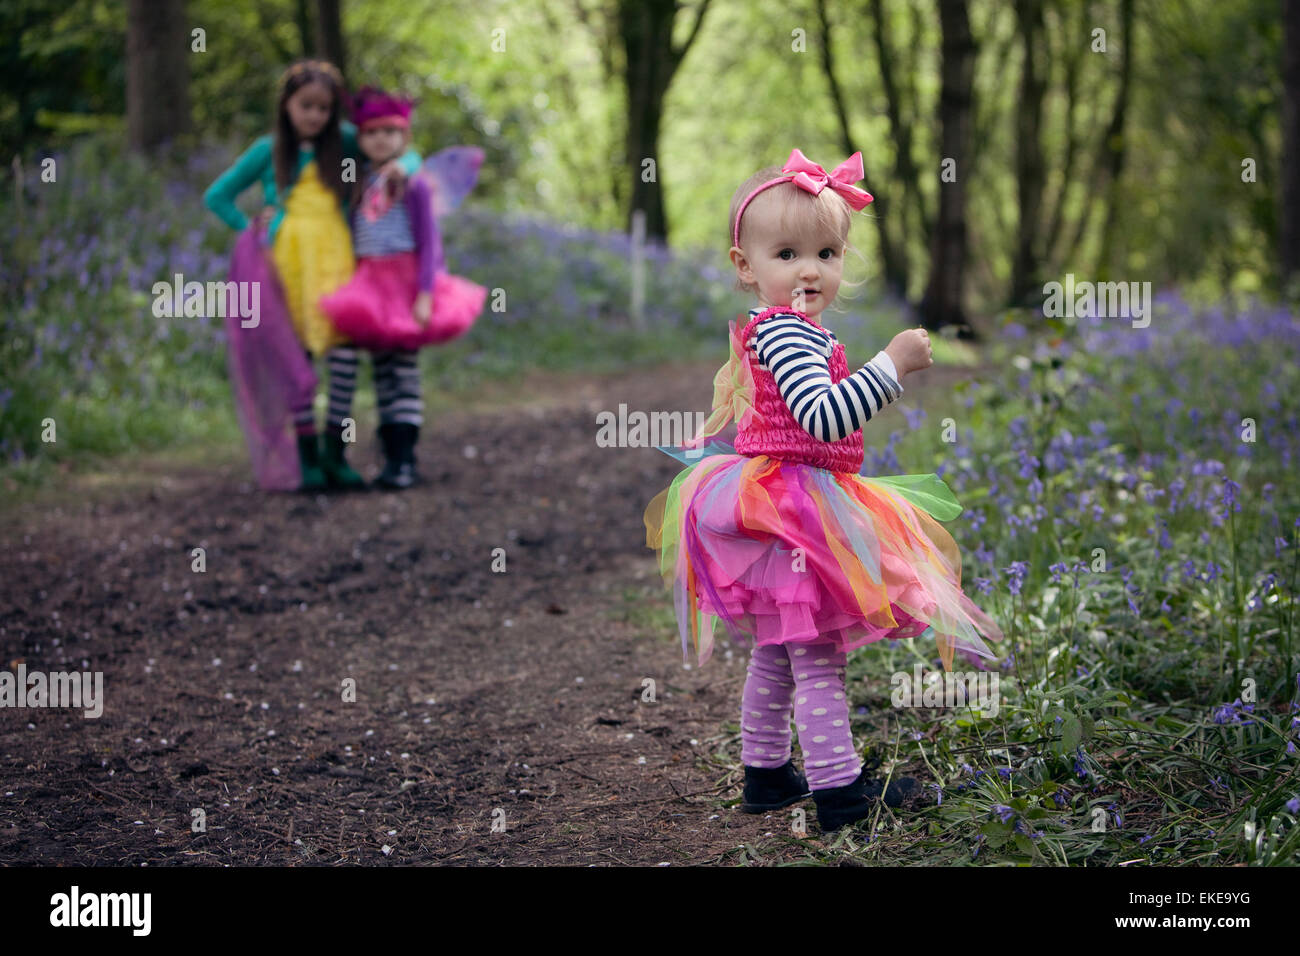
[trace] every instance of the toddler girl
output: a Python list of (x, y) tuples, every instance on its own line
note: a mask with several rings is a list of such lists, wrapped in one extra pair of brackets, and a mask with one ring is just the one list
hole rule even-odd
[[(794, 149), (785, 167), (762, 169), (737, 189), (729, 216), (730, 255), (739, 281), (759, 299), (745, 323), (731, 323), (732, 357), (715, 378), (714, 411), (690, 448), (734, 418), (738, 426), (735, 448), (715, 442), (703, 451), (673, 454), (690, 465), (646, 508), (647, 544), (658, 551), (665, 582), (673, 588), (684, 653), (692, 640), (701, 664), (711, 655), (713, 623), (720, 618), (734, 638), (753, 642), (742, 700), (743, 809), (753, 813), (781, 808), (812, 794), (823, 831), (867, 817), (878, 799), (896, 807), (919, 788), (912, 778), (895, 778), (888, 786), (869, 778), (851, 738), (845, 681), (846, 653), (873, 641), (935, 636), (946, 670), (956, 649), (994, 659), (980, 635), (999, 640), (1002, 632), (960, 589), (960, 553), (937, 519), (952, 520), (962, 509), (937, 475), (863, 477), (863, 426), (901, 396), (904, 376), (933, 363), (925, 330), (902, 331), (864, 366), (850, 373), (841, 344), (817, 320), (839, 289), (852, 214), (873, 198), (853, 184), (863, 177), (860, 152), (829, 173)], [(790, 717), (795, 720), (807, 778), (796, 771), (791, 759)]]

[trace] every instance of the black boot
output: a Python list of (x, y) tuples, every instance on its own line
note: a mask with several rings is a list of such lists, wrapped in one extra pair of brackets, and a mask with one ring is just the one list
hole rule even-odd
[(415, 467), (415, 446), (418, 440), (419, 427), (408, 423), (389, 423), (380, 425), (379, 436), (384, 449), (385, 467), (375, 482), (382, 487), (399, 490), (409, 488), (420, 479)]
[(741, 809), (747, 813), (760, 813), (783, 808), (809, 796), (809, 790), (804, 775), (798, 772), (790, 760), (780, 768), (761, 768), (745, 766), (745, 782)]
[(917, 781), (911, 777), (895, 777), (885, 789), (883, 780), (868, 778), (869, 770), (866, 766), (852, 783), (841, 787), (812, 791), (817, 810), (819, 824), (824, 832), (834, 831), (845, 825), (864, 819), (874, 811), (882, 796), (885, 805), (896, 809), (920, 790)]

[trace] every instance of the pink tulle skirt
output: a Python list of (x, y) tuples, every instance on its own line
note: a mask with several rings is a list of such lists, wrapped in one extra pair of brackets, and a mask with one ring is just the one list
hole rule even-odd
[(418, 268), (415, 253), (408, 252), (391, 255), (360, 258), (355, 276), (342, 288), (320, 299), (321, 308), (332, 320), (337, 330), (355, 344), (366, 348), (411, 350), (451, 340), (465, 333), (475, 322), (482, 310), (488, 292), (485, 288), (466, 279), (443, 272), (436, 273), (430, 321), (422, 327), (411, 311), (418, 292)]

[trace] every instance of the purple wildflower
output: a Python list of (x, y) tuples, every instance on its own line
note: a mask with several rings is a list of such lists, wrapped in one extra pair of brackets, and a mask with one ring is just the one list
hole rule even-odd
[(1226, 508), (1232, 511), (1240, 511), (1241, 507), (1237, 500), (1237, 495), (1240, 490), (1240, 485), (1225, 476), (1224, 481), (1224, 492), (1222, 500)]
[(1020, 593), (1022, 583), (1029, 566), (1027, 562), (1013, 561), (1009, 567), (1002, 569), (1009, 575), (1009, 590), (1011, 594), (1016, 595)]

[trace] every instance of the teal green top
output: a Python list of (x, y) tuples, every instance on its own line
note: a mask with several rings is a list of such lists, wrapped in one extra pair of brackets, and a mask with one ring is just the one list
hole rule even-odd
[[(260, 179), (262, 184), (265, 204), (277, 207), (277, 212), (270, 224), (268, 241), (273, 241), (285, 211), (284, 204), (287, 194), (281, 196), (277, 188), (273, 156), (273, 135), (267, 134), (260, 137), (239, 157), (237, 161), (206, 190), (204, 197), (205, 204), (233, 229), (242, 231), (248, 224), (248, 219), (235, 205), (236, 198), (246, 189)], [(356, 159), (359, 164), (364, 160), (358, 148), (356, 126), (344, 120), (340, 125), (345, 158)], [(409, 148), (398, 160), (409, 177), (419, 170), (421, 161), (419, 153)], [(298, 162), (293, 174), (294, 183), (303, 169), (314, 157), (314, 148), (299, 150)]]

